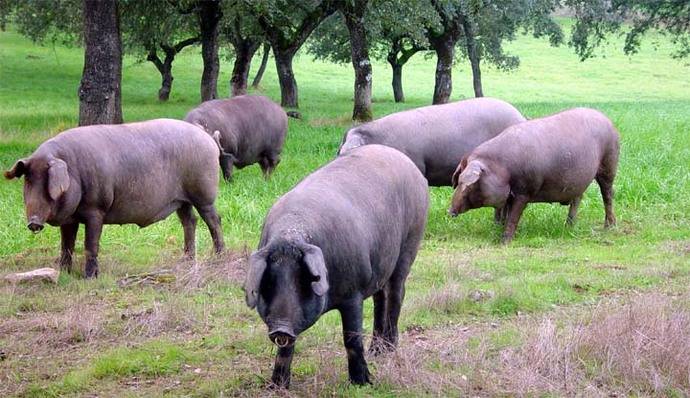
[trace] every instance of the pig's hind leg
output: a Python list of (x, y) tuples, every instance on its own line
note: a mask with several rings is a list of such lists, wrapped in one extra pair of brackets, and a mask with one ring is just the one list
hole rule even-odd
[(608, 155), (603, 161), (595, 178), (600, 188), (605, 209), (605, 220), (604, 227), (608, 228), (616, 224), (616, 220), (613, 208), (613, 182), (615, 177), (617, 166), (617, 162), (618, 158), (617, 153)]
[(259, 163), (260, 167), (261, 167), (264, 178), (267, 179), (270, 177), (280, 161), (280, 154), (272, 153), (274, 152), (270, 152), (265, 154), (260, 158)]
[(224, 244), (221, 226), (221, 220), (213, 204), (208, 205), (196, 205), (194, 206), (197, 210), (199, 214), (208, 227), (214, 244), (215, 253), (220, 254), (224, 249)]
[(373, 295), (374, 309), (374, 318), (373, 337), (369, 349), (369, 354), (376, 355), (388, 351), (394, 347), (387, 347), (386, 338), (390, 324), (390, 320), (388, 316), (387, 299), (388, 283)]
[(190, 203), (183, 203), (177, 211), (177, 214), (183, 227), (184, 235), (184, 255), (185, 259), (192, 260), (195, 256), (195, 232), (197, 220)]

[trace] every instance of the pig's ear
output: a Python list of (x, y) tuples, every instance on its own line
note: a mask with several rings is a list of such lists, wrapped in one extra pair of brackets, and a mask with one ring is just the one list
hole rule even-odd
[(257, 304), (260, 284), (267, 265), (266, 259), (267, 255), (267, 250), (260, 250), (255, 252), (249, 257), (247, 274), (244, 287), (246, 303), (249, 308), (254, 308)]
[(365, 140), (356, 130), (352, 129), (345, 134), (337, 155), (341, 155), (355, 148), (366, 145), (367, 143)]
[(24, 175), (27, 167), (27, 163), (28, 163), (26, 159), (20, 159), (15, 163), (11, 169), (4, 172), (5, 179), (10, 179), (19, 178)]
[(55, 201), (57, 200), (66, 192), (70, 185), (70, 179), (67, 168), (67, 164), (61, 159), (54, 159), (49, 162), (48, 177), (48, 191), (51, 198)]
[(304, 262), (307, 266), (311, 274), (316, 280), (311, 283), (312, 289), (316, 295), (323, 296), (328, 291), (329, 287), (325, 262), (322, 251), (319, 247), (309, 244), (305, 244), (303, 248), (304, 258), (303, 256)]
[(463, 170), (467, 165), (467, 158), (463, 158), (457, 167), (453, 175), (452, 176), (451, 182), (452, 184), (452, 188), (455, 189), (458, 185), (459, 176), (460, 176)]
[(484, 168), (482, 163), (478, 161), (471, 161), (458, 177), (458, 184), (462, 185), (465, 188), (470, 186), (478, 181), (482, 173)]

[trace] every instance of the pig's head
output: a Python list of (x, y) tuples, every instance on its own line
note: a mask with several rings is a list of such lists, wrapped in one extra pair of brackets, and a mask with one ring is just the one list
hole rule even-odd
[(256, 308), (259, 314), (268, 327), (269, 340), (280, 347), (292, 346), (298, 335), (316, 322), (326, 307), (326, 294), (329, 288), (326, 268), (321, 248), (307, 243), (293, 243), (283, 242), (278, 244), (270, 245), (252, 254), (249, 259), (249, 266), (244, 288), (247, 305), (251, 308)]
[(52, 157), (32, 157), (25, 159), (21, 159), (16, 162), (11, 169), (4, 173), (5, 178), (11, 179), (24, 177), (24, 198), (28, 227), (33, 232), (38, 232), (42, 230), (46, 222), (55, 216), (58, 212), (60, 200), (70, 187), (70, 177), (68, 173), (67, 165), (63, 160)]
[(358, 128), (353, 128), (348, 131), (344, 136), (338, 151), (337, 155), (342, 155), (353, 149), (367, 144), (368, 143), (365, 137), (360, 133)]
[(504, 169), (497, 167), (490, 167), (481, 160), (475, 160), (469, 161), (464, 158), (458, 167), (452, 177), (452, 185), (455, 190), (451, 201), (451, 205), (448, 211), (451, 216), (456, 216), (472, 209), (483, 207), (491, 207), (500, 208), (504, 206), (510, 194), (510, 190), (509, 179), (507, 173)]

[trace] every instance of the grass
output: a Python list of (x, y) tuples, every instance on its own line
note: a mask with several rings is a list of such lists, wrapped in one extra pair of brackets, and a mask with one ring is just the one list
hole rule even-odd
[[(544, 204), (528, 206), (512, 245), (502, 248), (490, 209), (476, 210), (454, 220), (445, 215), (452, 189), (431, 188), (431, 208), (424, 243), (409, 279), (401, 323), (401, 343), (397, 354), (370, 360), (375, 384), (362, 388), (349, 386), (338, 314), (328, 314), (300, 338), (294, 363), (292, 394), (325, 396), (514, 395), (688, 395), (690, 390), (682, 363), (663, 357), (662, 345), (687, 341), (687, 318), (690, 275), (690, 144), (690, 83), (687, 65), (669, 58), (672, 47), (661, 35), (632, 59), (620, 54), (621, 40), (613, 37), (603, 56), (581, 64), (569, 48), (550, 48), (545, 42), (522, 36), (508, 48), (521, 56), (521, 68), (511, 74), (484, 68), (485, 93), (513, 102), (527, 117), (537, 117), (575, 106), (592, 106), (608, 114), (622, 134), (622, 146), (615, 202), (619, 226), (609, 231), (603, 229), (603, 206), (595, 185), (586, 192), (575, 227), (565, 227), (566, 207)], [(265, 395), (274, 351), (257, 314), (245, 307), (241, 285), (244, 269), (243, 256), (256, 245), (264, 215), (276, 199), (313, 170), (331, 159), (350, 121), (353, 77), (350, 66), (315, 62), (304, 53), (295, 61), (303, 120), (291, 119), (283, 160), (270, 182), (262, 179), (257, 165), (237, 172), (231, 185), (223, 183), (217, 203), (230, 253), (219, 260), (210, 256), (211, 240), (202, 223), (198, 229), (199, 265), (181, 262), (182, 230), (175, 216), (142, 230), (133, 226), (106, 226), (101, 247), (102, 276), (94, 282), (63, 274), (57, 286), (0, 286), (0, 351), (7, 355), (0, 369), (0, 396), (78, 396), (82, 395), (171, 396)], [(52, 135), (77, 124), (77, 93), (84, 51), (74, 48), (35, 46), (11, 30), (0, 34), (0, 166), (4, 170)], [(153, 66), (126, 56), (123, 71), (123, 110), (126, 121), (182, 116), (197, 103), (201, 64), (197, 48), (186, 49), (174, 63), (175, 82), (169, 103), (156, 101), (159, 77)], [(58, 253), (59, 233), (52, 227), (35, 236), (25, 228), (20, 181), (0, 181), (0, 273), (32, 269), (51, 264)], [(430, 103), (433, 87), (434, 61), (417, 55), (403, 71), (407, 103), (393, 103), (388, 65), (374, 62), (374, 112), (377, 116)], [(123, 276), (168, 268), (176, 282), (120, 287), (117, 282)], [(463, 63), (455, 67), (453, 100), (471, 96), (470, 68)], [(275, 71), (269, 67), (260, 91), (277, 101), (279, 93)], [(219, 82), (220, 95), (227, 95), (230, 64), (224, 61)], [(637, 332), (654, 334), (635, 349), (620, 336), (636, 336)], [(365, 331), (372, 330), (371, 302), (366, 303)], [(636, 327), (625, 319), (637, 312), (647, 320)], [(78, 264), (83, 266), (82, 229), (77, 247)], [(566, 384), (546, 381), (558, 379), (569, 368)], [(646, 302), (658, 312), (642, 311)]]

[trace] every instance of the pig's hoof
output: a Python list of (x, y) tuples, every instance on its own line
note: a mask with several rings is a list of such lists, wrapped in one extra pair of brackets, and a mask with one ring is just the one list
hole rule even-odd
[(395, 346), (389, 342), (379, 338), (376, 338), (371, 344), (368, 350), (368, 354), (375, 357), (383, 354), (391, 352), (395, 350)]
[(290, 384), (290, 379), (289, 377), (285, 378), (286, 377), (276, 376), (274, 374), (271, 381), (268, 386), (268, 389), (273, 390), (288, 389)]
[(87, 260), (87, 263), (85, 267), (85, 277), (86, 279), (90, 279), (97, 278), (99, 273), (98, 266), (98, 264), (93, 262), (88, 262)]
[(351, 374), (350, 376), (350, 380), (352, 384), (358, 385), (363, 386), (361, 385), (372, 384), (369, 371), (365, 367), (364, 372), (360, 372), (357, 374)]

